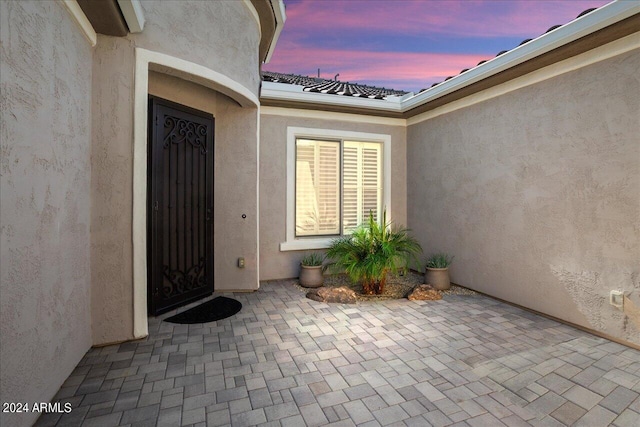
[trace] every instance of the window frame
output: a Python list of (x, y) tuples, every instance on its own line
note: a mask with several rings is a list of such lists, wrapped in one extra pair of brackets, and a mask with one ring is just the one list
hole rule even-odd
[[(382, 144), (382, 163), (381, 167), (382, 177), (382, 208), (386, 209), (388, 222), (391, 218), (391, 146), (392, 142), (390, 134), (382, 134), (326, 129), (295, 127), (287, 127), (286, 172), (286, 216), (285, 220), (286, 234), (286, 240), (280, 244), (280, 251), (287, 251), (321, 249), (328, 248), (337, 235), (327, 236), (304, 236), (296, 237), (295, 225), (296, 199), (296, 141), (299, 137), (315, 140), (339, 140), (342, 144), (344, 140), (352, 141), (378, 143)], [(340, 171), (341, 169), (340, 184), (342, 187), (342, 147), (341, 149)], [(341, 233), (343, 228), (341, 211), (340, 224)]]

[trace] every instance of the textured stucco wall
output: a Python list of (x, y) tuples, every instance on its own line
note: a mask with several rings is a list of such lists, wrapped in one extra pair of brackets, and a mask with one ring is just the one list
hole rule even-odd
[[(89, 244), (90, 240), (90, 192), (91, 73), (92, 48), (59, 2), (4, 2), (0, 3), (1, 58), (0, 81), (2, 93), (1, 116), (0, 241), (0, 402), (48, 402), (91, 345)], [(0, 424), (4, 426), (31, 425), (38, 413), (16, 414), (1, 413)]]
[[(149, 93), (180, 104), (211, 113), (215, 120), (214, 159), (214, 286), (216, 291), (233, 290), (257, 290), (257, 215), (257, 170), (256, 155), (257, 109), (242, 108), (234, 101), (224, 95), (174, 77), (152, 72), (149, 79)], [(237, 257), (245, 257), (245, 269), (237, 268)], [(242, 214), (247, 215), (243, 220)]]
[(132, 263), (132, 184), (133, 86), (134, 51), (129, 40), (99, 35), (93, 63), (92, 164), (91, 198), (92, 202), (91, 219), (92, 240), (91, 245), (92, 314), (93, 322), (93, 344), (111, 343), (133, 338), (132, 324), (133, 320)]
[[(133, 152), (135, 47), (140, 47), (198, 64), (225, 75), (257, 94), (259, 86), (258, 51), (260, 36), (254, 19), (243, 2), (153, 1), (142, 3), (146, 20), (144, 32), (120, 38), (99, 35), (93, 63), (93, 84), (92, 227), (92, 297), (93, 343), (97, 345), (133, 339), (133, 247), (132, 224), (133, 200)], [(216, 175), (215, 276), (217, 289), (255, 289), (257, 281), (256, 182), (257, 109), (240, 109), (235, 103), (225, 98), (217, 103), (216, 137), (226, 149), (216, 156)], [(235, 259), (240, 256), (247, 258), (247, 269), (238, 272)], [(238, 159), (243, 159), (243, 169), (238, 169)], [(242, 212), (247, 214), (247, 219), (241, 219)], [(206, 92), (205, 88), (192, 89)]]
[(137, 46), (169, 55), (202, 65), (230, 77), (242, 84), (258, 96), (260, 82), (258, 52), (260, 40), (258, 25), (243, 1), (216, 1), (153, 0), (141, 2), (146, 21), (143, 33), (129, 35), (130, 39), (135, 41)]
[(407, 127), (408, 222), (427, 252), (446, 251), (456, 256), (451, 269), (452, 281), (568, 321), (638, 344), (640, 340), (640, 330), (607, 302), (610, 289), (624, 290), (637, 298), (640, 290), (640, 99), (640, 51), (636, 50)]
[(404, 126), (396, 126), (299, 117), (290, 117), (262, 114), (260, 120), (260, 280), (297, 277), (299, 273), (299, 262), (306, 251), (280, 251), (280, 244), (286, 240), (286, 161), (287, 127), (301, 127), (334, 130), (353, 131), (369, 133), (387, 134), (391, 136), (391, 210), (393, 223), (406, 225), (406, 208), (407, 204), (406, 191), (406, 131)]

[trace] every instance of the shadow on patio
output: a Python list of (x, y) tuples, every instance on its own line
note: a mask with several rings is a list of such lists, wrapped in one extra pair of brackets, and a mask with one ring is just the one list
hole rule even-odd
[(636, 426), (640, 417), (640, 352), (483, 296), (448, 296), (437, 302), (412, 302), (401, 300), (354, 305), (329, 305), (309, 300), (289, 281), (264, 282), (259, 292), (233, 295), (244, 304), (241, 312), (231, 318), (204, 325), (176, 325), (160, 321), (174, 312), (150, 320), (150, 336), (144, 340), (90, 350), (57, 394), (56, 401), (73, 403), (73, 412), (63, 415), (47, 414), (36, 425), (164, 426), (193, 425), (345, 425), (494, 426), (535, 425)]

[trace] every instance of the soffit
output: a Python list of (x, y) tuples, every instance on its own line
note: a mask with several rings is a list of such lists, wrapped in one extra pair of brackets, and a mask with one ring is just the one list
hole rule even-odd
[(270, 1), (266, 0), (251, 0), (251, 2), (259, 16), (261, 31), (261, 38), (259, 48), (259, 58), (261, 63), (266, 61), (269, 49), (273, 38), (275, 37), (277, 24), (274, 12)]
[(120, 8), (116, 0), (76, 0), (97, 33), (112, 36), (126, 36), (128, 33), (128, 27), (121, 13)]
[(261, 38), (259, 48), (259, 56), (261, 64), (265, 60), (270, 44), (271, 40), (275, 33), (276, 23), (274, 14), (270, 2), (263, 0), (250, 0), (259, 15), (261, 30)]

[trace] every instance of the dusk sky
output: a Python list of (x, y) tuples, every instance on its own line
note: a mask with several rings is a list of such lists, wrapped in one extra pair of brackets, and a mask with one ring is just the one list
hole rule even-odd
[(605, 5), (611, 1), (604, 0), (500, 0), (477, 1), (459, 0), (367, 0), (285, 0), (287, 19), (271, 61), (262, 68), (269, 71), (315, 76), (319, 67), (322, 78), (333, 79), (338, 72), (340, 80), (416, 92), (485, 60), (493, 58), (498, 52), (516, 47), (525, 39), (538, 37), (553, 25), (568, 23), (584, 10)]

